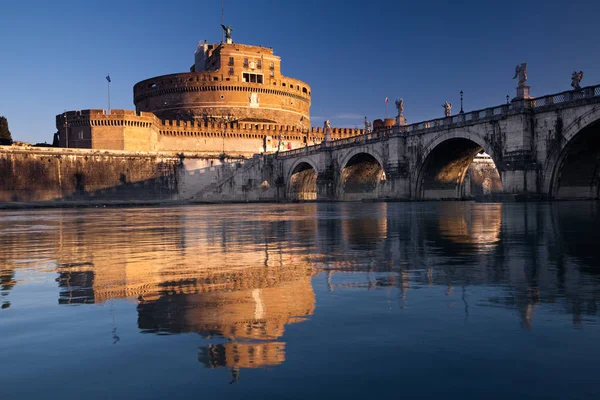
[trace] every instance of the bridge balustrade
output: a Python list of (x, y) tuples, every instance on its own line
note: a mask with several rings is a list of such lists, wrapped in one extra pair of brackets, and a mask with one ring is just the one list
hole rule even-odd
[[(513, 104), (507, 104), (456, 115), (440, 119), (435, 119), (402, 126), (397, 126), (365, 135), (352, 136), (347, 138), (332, 141), (327, 144), (327, 148), (331, 148), (340, 147), (362, 142), (367, 143), (379, 140), (391, 136), (406, 136), (441, 127), (447, 125), (469, 122), (483, 122), (488, 119), (494, 119), (518, 110), (520, 107), (532, 109), (566, 103), (583, 99), (600, 96), (600, 85), (596, 85), (574, 90), (568, 91), (530, 99), (524, 99), (521, 105), (518, 101)], [(279, 153), (279, 157), (286, 157), (318, 151), (324, 147), (320, 144)]]

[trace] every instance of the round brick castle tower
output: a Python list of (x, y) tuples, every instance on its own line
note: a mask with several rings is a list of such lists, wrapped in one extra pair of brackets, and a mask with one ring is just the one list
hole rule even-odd
[(218, 121), (224, 118), (234, 121), (277, 124), (297, 127), (303, 129), (310, 127), (310, 114), (311, 96), (310, 87), (304, 82), (283, 76), (280, 68), (281, 58), (274, 55), (273, 50), (269, 48), (232, 43), (209, 44), (205, 42), (198, 45), (195, 55), (195, 62), (189, 72), (160, 76), (141, 81), (134, 86), (134, 101), (137, 112), (152, 112), (161, 119), (195, 121)]

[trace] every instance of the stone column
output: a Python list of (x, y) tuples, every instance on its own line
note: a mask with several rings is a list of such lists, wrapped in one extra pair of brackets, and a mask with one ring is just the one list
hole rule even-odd
[(399, 136), (393, 136), (388, 139), (387, 148), (387, 169), (386, 174), (387, 196), (396, 199), (410, 199), (410, 190), (408, 170), (408, 163), (406, 159), (406, 141), (405, 137)]

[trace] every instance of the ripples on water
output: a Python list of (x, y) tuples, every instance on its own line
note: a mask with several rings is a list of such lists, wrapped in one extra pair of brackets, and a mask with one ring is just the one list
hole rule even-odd
[(593, 372), (599, 354), (597, 306), (600, 293), (597, 229), (600, 221), (598, 202), (544, 204), (404, 203), (197, 206), (180, 208), (33, 210), (0, 213), (0, 349), (6, 370), (0, 377), (9, 397), (69, 396), (72, 391), (85, 391), (87, 398), (123, 397), (144, 398), (181, 397), (197, 392), (217, 396), (356, 397), (400, 393), (413, 397), (582, 398), (598, 395)]

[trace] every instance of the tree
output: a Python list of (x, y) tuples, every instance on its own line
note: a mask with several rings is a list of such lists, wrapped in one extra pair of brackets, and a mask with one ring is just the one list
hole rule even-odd
[(12, 143), (12, 137), (9, 129), (8, 124), (6, 117), (2, 116), (0, 116), (0, 145), (11, 145)]

